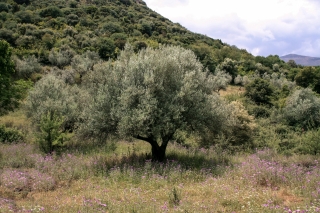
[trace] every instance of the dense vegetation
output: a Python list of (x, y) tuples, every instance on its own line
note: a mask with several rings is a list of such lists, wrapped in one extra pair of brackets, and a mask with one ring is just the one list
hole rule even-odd
[[(284, 62), (276, 55), (254, 57), (246, 51), (200, 34), (196, 34), (150, 10), (142, 0), (41, 0), (0, 0), (0, 196), (0, 212), (12, 211), (17, 212), (35, 211), (58, 212), (162, 212), (171, 211), (212, 212), (212, 199), (216, 199), (216, 212), (292, 212), (290, 208), (318, 212), (320, 203), (318, 157), (320, 153), (320, 67), (300, 67), (293, 61)], [(51, 193), (51, 197), (75, 197), (75, 203), (40, 199), (35, 196), (47, 197)], [(74, 194), (85, 181), (90, 183), (81, 199)], [(110, 194), (103, 190), (95, 190), (101, 187), (110, 189)], [(154, 205), (144, 205), (145, 198)], [(129, 198), (128, 190), (137, 194)], [(116, 194), (120, 187), (123, 191), (122, 195)], [(139, 195), (143, 191), (147, 196)]]

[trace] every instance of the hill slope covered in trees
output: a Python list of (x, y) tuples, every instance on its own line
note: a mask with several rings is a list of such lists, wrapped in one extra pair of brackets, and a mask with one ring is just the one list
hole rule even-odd
[[(110, 58), (115, 59), (127, 41), (135, 45), (136, 50), (147, 47), (157, 47), (161, 44), (172, 44), (193, 50), (205, 67), (214, 72), (217, 65), (221, 63), (227, 58), (237, 61), (241, 71), (246, 72), (255, 69), (256, 63), (261, 63), (271, 69), (274, 63), (282, 64), (278, 56), (265, 59), (257, 59), (245, 50), (224, 43), (219, 39), (213, 39), (203, 35), (191, 32), (179, 24), (171, 21), (148, 8), (143, 1), (123, 0), (45, 0), (41, 1), (31, 0), (1, 0), (0, 5), (0, 38), (9, 42), (14, 49), (14, 54), (21, 58), (25, 56), (33, 55), (39, 58), (39, 62), (44, 65), (54, 65), (65, 66), (75, 54), (80, 54), (89, 50), (98, 52), (100, 57), (106, 60)], [(63, 62), (53, 62), (60, 55), (64, 58)]]

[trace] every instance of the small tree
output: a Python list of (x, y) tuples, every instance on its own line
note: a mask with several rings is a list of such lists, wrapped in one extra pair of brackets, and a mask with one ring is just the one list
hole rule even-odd
[(16, 99), (16, 92), (14, 88), (14, 83), (12, 79), (12, 77), (15, 71), (13, 62), (11, 59), (11, 49), (9, 43), (3, 40), (0, 40), (0, 114), (1, 114), (8, 110), (12, 110), (18, 105), (18, 101)]
[(258, 78), (256, 79), (247, 85), (245, 87), (246, 90), (245, 95), (247, 97), (254, 101), (254, 102), (258, 104), (262, 104), (271, 105), (271, 98), (274, 92), (274, 90), (273, 88), (268, 81), (263, 79)]
[[(63, 117), (64, 121), (63, 126), (64, 129), (73, 129), (75, 121), (80, 116), (78, 107), (77, 103), (82, 104), (79, 100), (82, 100), (81, 95), (77, 93), (78, 88), (76, 86), (72, 87), (64, 82), (64, 80), (51, 74), (48, 74), (36, 83), (33, 89), (30, 91), (25, 104), (26, 113), (31, 119), (35, 124), (39, 124), (43, 119), (43, 117), (48, 115), (49, 112), (54, 112), (56, 116)], [(79, 99), (77, 101), (74, 99)]]
[(302, 128), (315, 127), (320, 127), (320, 98), (317, 97), (311, 89), (307, 88), (305, 89), (297, 90), (291, 95), (287, 99), (286, 105), (283, 110), (283, 116), (285, 120), (289, 125), (298, 127)]
[(49, 111), (49, 112), (41, 117), (41, 120), (39, 125), (40, 131), (40, 132), (37, 136), (37, 141), (40, 147), (40, 149), (46, 153), (50, 153), (50, 154), (54, 151), (55, 147), (62, 145), (65, 137), (65, 135), (62, 130), (62, 124), (64, 123), (64, 119), (56, 114), (54, 111)]
[[(202, 137), (208, 133), (219, 134), (225, 126), (227, 110), (224, 104), (213, 91), (218, 87), (217, 78), (205, 70), (192, 51), (180, 47), (162, 46), (158, 49), (147, 48), (135, 54), (132, 46), (126, 45), (125, 50), (121, 52), (120, 57), (111, 65), (105, 67), (97, 92), (93, 93), (91, 104), (85, 112), (86, 118), (81, 129), (82, 135), (103, 139), (111, 135), (116, 135), (123, 138), (131, 137), (148, 142), (151, 146), (153, 161), (163, 161), (168, 143), (172, 139), (177, 130), (192, 132)], [(92, 85), (97, 82), (87, 83), (84, 85)]]

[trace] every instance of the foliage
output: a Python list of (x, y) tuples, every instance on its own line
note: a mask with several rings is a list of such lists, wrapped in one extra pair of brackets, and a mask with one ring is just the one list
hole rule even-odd
[(108, 39), (103, 39), (100, 44), (99, 51), (98, 49), (99, 56), (103, 59), (107, 60), (111, 58), (114, 58), (115, 56), (114, 52), (115, 52), (116, 47), (114, 41), (112, 39), (106, 38)]
[(249, 98), (256, 103), (260, 105), (262, 104), (271, 105), (272, 97), (274, 90), (272, 86), (271, 86), (269, 82), (263, 79), (258, 78), (256, 79), (247, 85), (245, 87), (246, 91), (245, 92), (245, 96)]
[(48, 111), (47, 114), (42, 115), (39, 126), (41, 132), (37, 135), (37, 142), (39, 145), (41, 150), (45, 152), (45, 153), (49, 153), (51, 154), (56, 148), (57, 147), (62, 145), (64, 141), (66, 136), (65, 135), (62, 131), (62, 124), (64, 123), (64, 119), (63, 118), (58, 116), (54, 111)]
[(99, 55), (95, 52), (87, 51), (81, 55), (77, 55), (72, 59), (71, 63), (72, 67), (80, 76), (81, 79), (83, 75), (84, 75), (91, 70), (93, 70), (94, 64), (98, 62), (100, 60)]
[(9, 9), (7, 4), (3, 2), (0, 2), (0, 12), (4, 12), (2, 11), (6, 12), (9, 12)]
[(118, 59), (113, 65), (104, 68), (100, 86), (99, 86), (88, 112), (86, 112), (87, 120), (82, 130), (84, 135), (92, 134), (92, 136), (103, 138), (109, 135), (116, 134), (121, 137), (131, 136), (140, 139), (144, 140), (151, 144), (153, 159), (163, 161), (166, 148), (169, 141), (173, 139), (174, 133), (178, 130), (182, 130), (193, 131), (201, 136), (209, 132), (218, 134), (224, 127), (225, 110), (223, 107), (223, 103), (212, 91), (217, 87), (219, 83), (213, 75), (204, 71), (202, 66), (191, 51), (179, 47), (167, 46), (162, 46), (157, 50), (150, 48), (141, 51), (136, 55), (133, 50), (133, 46), (127, 45), (126, 49), (122, 51)]
[(294, 93), (289, 96), (287, 100), (287, 103), (283, 110), (283, 117), (288, 124), (288, 125), (300, 127), (305, 129), (309, 127), (318, 127), (320, 124), (320, 98), (316, 96), (312, 90), (308, 88), (304, 89), (295, 90)]
[(13, 79), (12, 79), (14, 72), (14, 65), (12, 60), (11, 59), (11, 50), (10, 46), (6, 41), (2, 40), (0, 40), (0, 115), (4, 113), (8, 110), (12, 110), (16, 107), (18, 106), (18, 100), (16, 99), (17, 93), (14, 89), (13, 85), (14, 85)]
[[(87, 50), (99, 52), (102, 59), (107, 60), (111, 58), (114, 59), (118, 56), (119, 50), (123, 49), (126, 42), (146, 42), (136, 46), (137, 50), (146, 47), (144, 44), (154, 47), (159, 43), (163, 44), (178, 45), (194, 50), (202, 64), (212, 72), (214, 72), (217, 65), (228, 58), (238, 62), (242, 60), (241, 64), (245, 72), (250, 71), (250, 64), (254, 61), (254, 57), (246, 51), (226, 44), (219, 40), (212, 39), (206, 36), (190, 32), (179, 24), (174, 23), (163, 17), (146, 7), (144, 1), (133, 1), (129, 0), (117, 1), (103, 1), (99, 0), (87, 1), (65, 1), (55, 0), (54, 4), (48, 0), (39, 1), (17, 0), (18, 4), (12, 2), (12, 0), (2, 0), (0, 17), (1, 21), (0, 38), (4, 39), (14, 47), (14, 53), (20, 57), (31, 55), (40, 56), (40, 62), (49, 66), (48, 59), (48, 54), (44, 51), (49, 51), (53, 48), (58, 48), (65, 44), (69, 45), (77, 54), (82, 53)], [(104, 45), (98, 41), (102, 39), (111, 39), (114, 43), (113, 45), (109, 43)], [(32, 24), (34, 29), (24, 30), (22, 26), (28, 24)], [(52, 65), (61, 67), (65, 66), (53, 62)], [(74, 28), (71, 33), (70, 28)]]
[(29, 93), (25, 106), (26, 112), (28, 117), (30, 117), (35, 124), (39, 124), (45, 115), (46, 116), (49, 112), (54, 112), (56, 116), (65, 118), (63, 124), (64, 128), (73, 128), (75, 121), (80, 117), (76, 102), (77, 87), (71, 88), (63, 80), (56, 76), (49, 74), (44, 77), (36, 83), (34, 87)]
[(319, 155), (320, 153), (320, 130), (318, 127), (318, 129), (307, 132), (303, 139), (304, 139), (302, 143), (300, 143), (296, 150), (297, 153), (302, 154)]
[(229, 104), (232, 113), (229, 119), (230, 119), (230, 125), (229, 129), (230, 133), (229, 134), (233, 136), (229, 140), (231, 145), (235, 147), (239, 147), (252, 148), (252, 138), (254, 134), (253, 134), (256, 128), (256, 123), (255, 125), (254, 117), (248, 114), (248, 113), (242, 104), (238, 101), (234, 101)]
[(305, 87), (309, 87), (311, 88), (318, 93), (320, 93), (320, 77), (319, 68), (317, 69), (314, 67), (305, 67), (299, 71), (295, 77), (295, 81), (297, 84), (298, 85), (307, 88)]
[(217, 66), (216, 71), (219, 70), (225, 71), (227, 73), (232, 76), (233, 80), (236, 77), (238, 69), (237, 71), (237, 63), (236, 61), (229, 58), (225, 58), (224, 61)]
[(12, 128), (8, 128), (3, 125), (0, 125), (0, 142), (4, 143), (21, 142), (19, 141), (23, 140), (23, 136), (21, 132), (17, 130)]
[(73, 50), (67, 46), (64, 46), (58, 50), (54, 49), (51, 50), (49, 56), (49, 60), (52, 64), (57, 66), (60, 68), (61, 68), (70, 64), (72, 59), (75, 54)]
[(25, 79), (29, 79), (30, 78), (32, 74), (41, 72), (42, 68), (38, 60), (34, 55), (29, 55), (31, 56), (26, 56), (21, 59), (17, 58), (14, 59), (15, 63), (15, 70), (17, 71), (17, 75)]
[(257, 118), (263, 118), (263, 117), (265, 118), (270, 116), (271, 112), (271, 111), (268, 107), (261, 105), (259, 106), (255, 106), (251, 109), (250, 113), (256, 117)]
[(39, 16), (45, 17), (49, 17), (56, 18), (62, 16), (63, 16), (63, 14), (61, 10), (61, 9), (56, 6), (49, 6), (49, 7), (42, 9), (39, 14), (41, 15)]

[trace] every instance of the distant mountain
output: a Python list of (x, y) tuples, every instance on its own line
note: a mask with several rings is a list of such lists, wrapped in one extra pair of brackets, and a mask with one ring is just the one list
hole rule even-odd
[(287, 55), (279, 57), (286, 62), (290, 61), (288, 60), (293, 60), (298, 64), (305, 66), (320, 66), (320, 57), (313, 57), (305, 56), (294, 54), (289, 54)]

